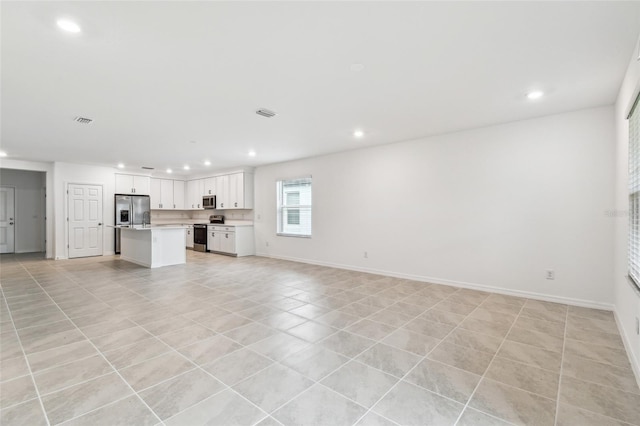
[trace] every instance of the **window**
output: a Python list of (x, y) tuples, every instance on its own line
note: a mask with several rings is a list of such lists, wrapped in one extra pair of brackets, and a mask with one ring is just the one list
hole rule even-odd
[(636, 100), (629, 116), (629, 216), (630, 220), (629, 225), (629, 246), (628, 250), (629, 262), (629, 275), (636, 285), (640, 287), (640, 112), (637, 107), (640, 96)]
[(277, 182), (277, 206), (278, 210), (277, 219), (277, 235), (311, 237), (312, 204), (311, 177), (302, 178), (287, 180), (282, 180)]
[[(287, 210), (287, 225), (300, 225), (300, 209), (296, 208), (291, 208)], [(300, 205), (300, 192), (299, 191), (295, 192), (286, 192), (286, 205), (289, 206)]]

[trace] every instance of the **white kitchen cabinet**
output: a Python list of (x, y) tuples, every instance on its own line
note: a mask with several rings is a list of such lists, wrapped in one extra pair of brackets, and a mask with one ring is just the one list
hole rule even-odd
[(170, 179), (165, 179), (151, 178), (151, 191), (150, 197), (151, 209), (174, 209), (174, 181)]
[[(198, 209), (202, 207), (194, 207), (200, 205), (202, 196), (216, 195), (216, 209), (222, 210), (237, 209), (253, 209), (253, 175), (248, 173), (239, 172), (231, 174), (212, 177), (187, 182), (187, 200), (184, 206), (188, 209)], [(194, 194), (200, 194), (197, 201)]]
[(186, 232), (186, 248), (190, 248), (193, 249), (194, 245), (193, 225), (191, 225), (187, 227)]
[(173, 189), (174, 191), (173, 184), (173, 180), (165, 179), (161, 179), (161, 204), (160, 209), (173, 209)]
[(152, 178), (150, 185), (150, 203), (151, 209), (161, 209), (161, 179)]
[(146, 195), (150, 195), (150, 184), (151, 178), (147, 176), (122, 174), (115, 174), (115, 193), (118, 194)]
[(253, 208), (253, 175), (245, 173), (235, 173), (228, 176), (228, 184), (229, 192), (228, 198), (229, 208), (234, 209), (249, 209)]
[(202, 200), (204, 189), (204, 179), (198, 179), (194, 180), (187, 181), (186, 188), (185, 209), (190, 210), (195, 210), (202, 209)]
[(229, 201), (229, 175), (223, 175), (215, 177), (216, 185), (216, 209), (227, 209), (231, 208)]
[(173, 208), (179, 210), (185, 209), (185, 181), (173, 180)]
[(255, 254), (253, 230), (253, 226), (237, 226), (215, 225), (208, 225), (207, 230), (207, 247), (208, 251), (235, 256), (246, 256)]
[(203, 192), (202, 195), (216, 195), (216, 189), (217, 191), (216, 182), (216, 178), (214, 177), (209, 177), (211, 178), (207, 178), (203, 179), (204, 184), (203, 188)]

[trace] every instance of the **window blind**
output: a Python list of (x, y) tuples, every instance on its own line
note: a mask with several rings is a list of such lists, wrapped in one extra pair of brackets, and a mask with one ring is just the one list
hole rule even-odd
[(277, 181), (277, 235), (294, 236), (310, 237), (312, 232), (312, 204), (311, 177), (301, 178)]
[(629, 263), (629, 275), (636, 285), (640, 287), (640, 112), (638, 108), (638, 102), (639, 96), (636, 100), (629, 116), (629, 245), (628, 249)]

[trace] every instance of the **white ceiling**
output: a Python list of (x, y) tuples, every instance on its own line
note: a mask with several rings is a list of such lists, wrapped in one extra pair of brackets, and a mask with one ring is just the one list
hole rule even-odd
[[(182, 174), (204, 173), (203, 159), (212, 161), (211, 170), (257, 165), (380, 144), (613, 103), (640, 31), (640, 2), (387, 2), (1, 2), (1, 103), (1, 147), (11, 158), (113, 165), (123, 161), (131, 172), (140, 170), (140, 166), (169, 167)], [(64, 33), (55, 26), (60, 16), (74, 19), (84, 30), (78, 34)], [(525, 93), (533, 88), (548, 94), (536, 102), (526, 100)], [(274, 109), (279, 115), (268, 120), (253, 113), (258, 108)], [(72, 121), (75, 116), (91, 117), (95, 121), (87, 126)], [(367, 135), (359, 141), (351, 135), (355, 128), (363, 129)], [(352, 64), (364, 64), (363, 71), (352, 72)], [(185, 163), (193, 168), (189, 173), (180, 170)], [(255, 159), (247, 156), (249, 149), (257, 152)]]

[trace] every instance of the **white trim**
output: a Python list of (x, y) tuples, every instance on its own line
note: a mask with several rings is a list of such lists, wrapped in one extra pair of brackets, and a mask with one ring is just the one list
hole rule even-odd
[(61, 257), (56, 256), (56, 260), (70, 259), (69, 254), (70, 249), (69, 248), (70, 243), (69, 232), (69, 220), (68, 222), (69, 214), (69, 186), (72, 185), (97, 186), (101, 186), (102, 198), (102, 248), (100, 256), (104, 256), (105, 228), (106, 228), (104, 219), (105, 215), (104, 209), (105, 203), (105, 192), (104, 183), (86, 183), (88, 182), (64, 181), (63, 200), (63, 218), (65, 229), (65, 239), (64, 246), (65, 244), (64, 257), (60, 256)]
[(540, 293), (489, 286), (481, 284), (456, 281), (439, 278), (408, 274), (401, 273), (370, 268), (363, 268), (350, 265), (346, 265), (305, 259), (292, 257), (271, 255), (267, 253), (256, 253), (256, 256), (292, 261), (335, 268), (375, 274), (418, 281), (451, 286), (495, 293), (538, 300), (577, 306), (612, 311), (614, 310), (614, 303), (605, 303), (582, 299), (548, 295)]
[(10, 169), (45, 173), (45, 258), (53, 260), (56, 247), (54, 234), (56, 223), (54, 219), (55, 211), (53, 167), (53, 163), (45, 162), (38, 162), (18, 160), (4, 158), (0, 160), (0, 169)]
[(625, 329), (622, 325), (617, 309), (614, 308), (614, 317), (625, 348), (627, 354), (638, 385), (640, 388), (640, 360), (636, 359), (633, 355), (631, 340), (625, 331)]
[(17, 246), (16, 237), (17, 233), (16, 230), (18, 226), (17, 223), (16, 217), (17, 218), (16, 212), (17, 214), (17, 187), (13, 185), (0, 185), (0, 189), (1, 188), (13, 189), (13, 218), (9, 218), (13, 221), (14, 226), (12, 227), (13, 235), (13, 251), (5, 254), (17, 254), (23, 252), (16, 250), (16, 244)]

